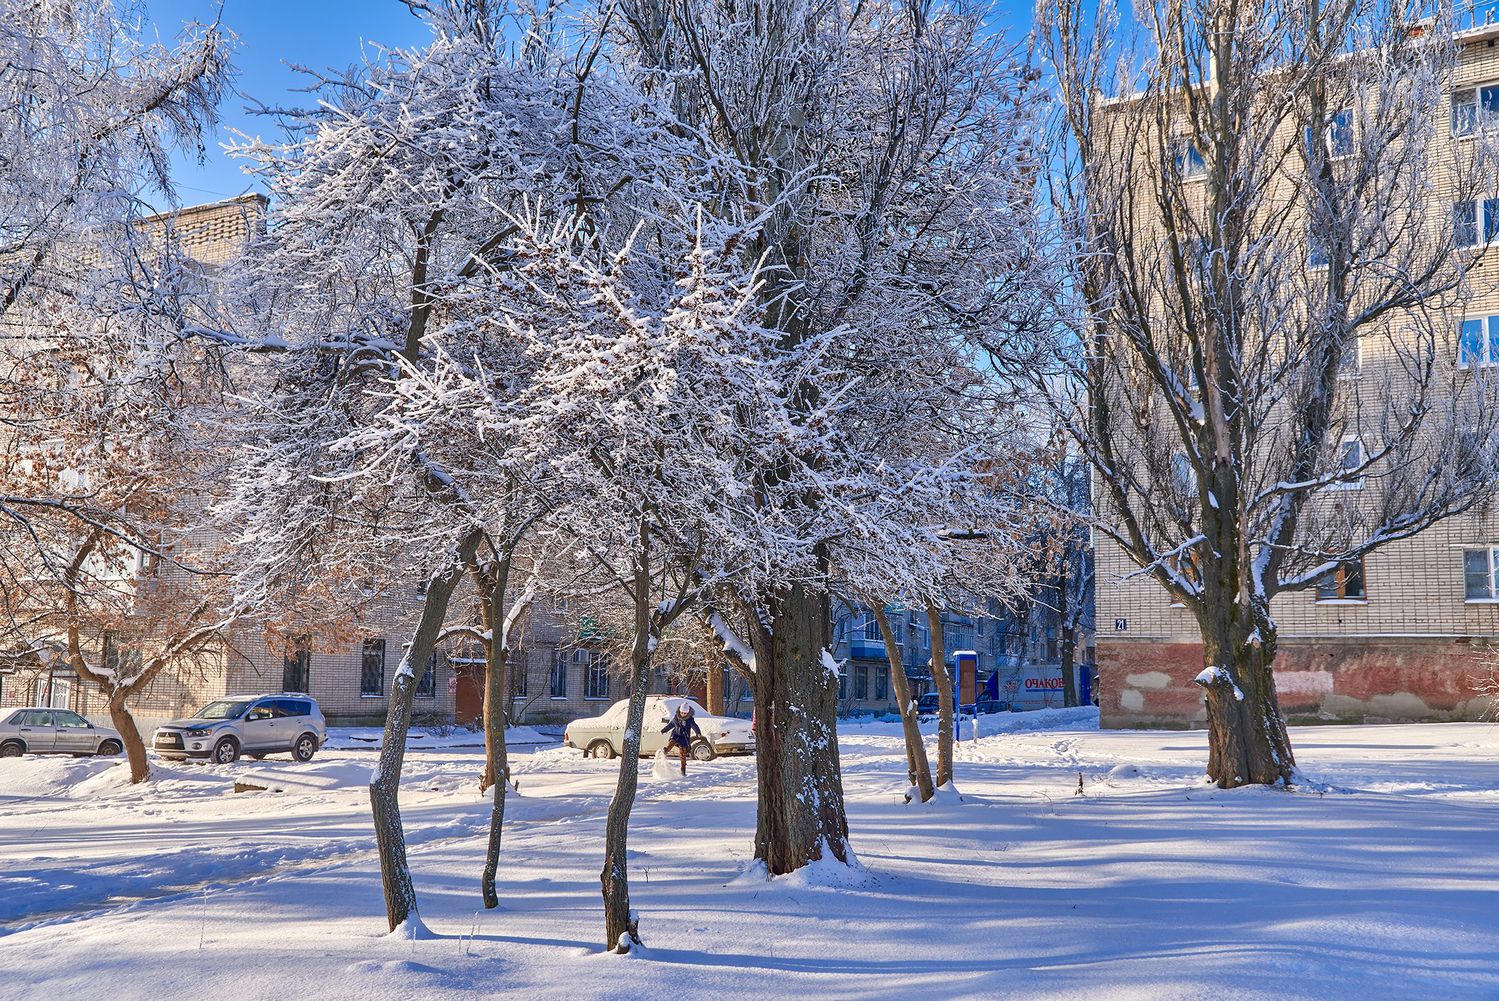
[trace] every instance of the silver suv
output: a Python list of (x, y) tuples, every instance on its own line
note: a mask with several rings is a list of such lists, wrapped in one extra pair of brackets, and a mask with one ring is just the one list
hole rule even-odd
[(305, 694), (281, 693), (272, 695), (234, 696), (212, 702), (189, 718), (173, 721), (157, 729), (153, 742), (154, 751), (166, 758), (207, 758), (217, 763), (233, 762), (243, 753), (257, 760), (271, 753), (290, 752), (297, 761), (308, 761), (327, 738), (325, 719), (316, 701)]

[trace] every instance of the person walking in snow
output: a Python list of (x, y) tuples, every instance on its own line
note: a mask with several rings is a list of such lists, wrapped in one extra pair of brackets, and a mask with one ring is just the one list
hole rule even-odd
[(679, 706), (675, 715), (661, 728), (661, 732), (671, 734), (663, 752), (669, 755), (674, 746), (680, 751), (681, 773), (686, 776), (688, 754), (692, 741), (692, 734), (696, 733), (699, 738), (704, 737), (701, 730), (695, 719), (694, 711), (690, 703), (684, 701)]

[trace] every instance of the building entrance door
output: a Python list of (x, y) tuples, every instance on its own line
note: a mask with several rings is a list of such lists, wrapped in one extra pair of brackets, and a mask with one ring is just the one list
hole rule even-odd
[(481, 724), (483, 713), (483, 698), (484, 664), (455, 663), (455, 724), (460, 725), (477, 726)]

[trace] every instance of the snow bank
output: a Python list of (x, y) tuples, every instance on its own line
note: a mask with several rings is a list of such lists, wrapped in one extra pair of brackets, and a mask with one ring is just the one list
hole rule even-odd
[[(484, 736), (482, 731), (454, 728), (445, 734), (421, 728), (413, 728), (408, 732), (407, 746), (409, 750), (428, 748), (462, 748), (483, 746)], [(335, 727), (328, 730), (327, 748), (338, 750), (354, 750), (379, 749), (383, 738), (383, 727)], [(507, 747), (551, 746), (558, 743), (557, 739), (548, 737), (530, 726), (517, 726), (506, 729)]]

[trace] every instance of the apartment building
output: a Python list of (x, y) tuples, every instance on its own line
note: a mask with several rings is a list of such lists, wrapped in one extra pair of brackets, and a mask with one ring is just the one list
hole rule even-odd
[[(1282, 709), (1292, 722), (1344, 721), (1363, 722), (1478, 719), (1489, 707), (1477, 689), (1499, 647), (1499, 512), (1493, 505), (1444, 520), (1410, 538), (1389, 543), (1358, 563), (1345, 565), (1310, 589), (1277, 595), (1270, 608), (1280, 636), (1274, 679)], [(1156, 581), (1142, 574), (1121, 548), (1100, 533), (1094, 538), (1097, 566), (1097, 656), (1103, 726), (1201, 726), (1206, 720), (1203, 693), (1193, 680), (1204, 666), (1197, 622)], [(1499, 257), (1499, 180), (1497, 176), (1487, 192), (1460, 201), (1441, 191), (1431, 192), (1431, 212), (1452, 212), (1456, 242), (1479, 256), (1452, 337), (1447, 364), (1480, 371), (1499, 365)], [(1499, 124), (1499, 28), (1491, 14), (1459, 33), (1460, 53), (1444, 105), (1431, 110), (1441, 121), (1433, 156), (1450, 156), (1472, 137)], [(1359, 127), (1351, 111), (1334, 115), (1332, 146), (1336, 156), (1340, 130)], [(1368, 444), (1352, 439), (1343, 442), (1353, 460)], [(1359, 357), (1346, 359), (1356, 381)], [(1190, 152), (1180, 159), (1185, 170), (1193, 168)], [(1357, 492), (1362, 486), (1353, 482), (1338, 489)]]
[[(1062, 704), (1057, 625), (1038, 602), (1012, 611), (994, 600), (981, 615), (944, 611), (942, 617), (946, 667), (955, 684), (961, 684), (965, 670), (958, 658), (963, 653), (972, 654), (971, 678), (959, 698), (1004, 700), (1024, 709)], [(885, 643), (874, 614), (862, 604), (835, 602), (832, 625), (833, 653), (840, 665), (839, 708), (845, 716), (897, 710)], [(931, 672), (931, 637), (926, 611), (893, 604), (885, 610), (899, 650), (897, 656), (913, 698), (935, 690)], [(1085, 639), (1077, 668), (1084, 677), (1089, 676)]]

